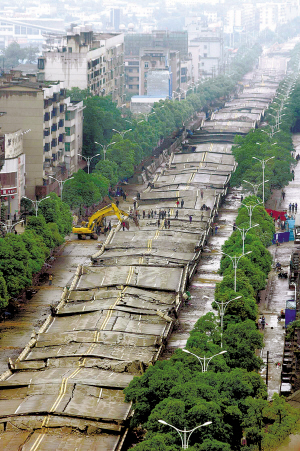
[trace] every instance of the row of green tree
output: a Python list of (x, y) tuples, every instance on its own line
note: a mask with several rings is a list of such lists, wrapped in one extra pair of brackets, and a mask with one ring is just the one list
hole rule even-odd
[[(151, 154), (161, 138), (171, 135), (173, 131), (182, 127), (193, 115), (214, 100), (220, 98), (225, 98), (235, 89), (237, 81), (252, 67), (261, 52), (260, 46), (256, 45), (250, 49), (245, 47), (241, 48), (232, 62), (229, 75), (223, 75), (211, 80), (207, 80), (197, 87), (189, 89), (185, 100), (178, 101), (166, 100), (155, 104), (152, 113), (148, 115), (140, 115), (134, 118), (127, 111), (127, 118), (122, 117), (122, 108), (118, 109), (109, 97), (90, 96), (88, 92), (74, 88), (69, 92), (72, 100), (83, 100), (85, 107), (83, 140), (84, 144), (83, 149), (85, 157), (93, 157), (99, 153), (101, 158), (89, 178), (79, 171), (69, 183), (64, 187), (64, 200), (73, 208), (83, 205), (88, 206), (95, 204), (108, 192), (108, 186), (113, 187), (118, 181), (132, 177), (137, 166)], [(105, 160), (102, 146), (108, 146), (105, 153)], [(86, 191), (82, 190), (83, 183), (87, 185)], [(95, 157), (92, 162), (98, 161)]]
[[(256, 354), (256, 350), (263, 348), (263, 335), (257, 328), (256, 323), (258, 311), (256, 303), (256, 292), (265, 287), (266, 279), (271, 267), (271, 255), (265, 247), (270, 244), (275, 225), (262, 206), (258, 206), (253, 210), (252, 223), (259, 225), (249, 230), (246, 236), (245, 252), (251, 252), (240, 259), (237, 274), (237, 292), (234, 291), (234, 273), (230, 259), (226, 256), (222, 259), (220, 270), (224, 277), (221, 283), (217, 284), (214, 300), (226, 302), (232, 300), (226, 309), (224, 318), (223, 347), (221, 347), (220, 325), (215, 314), (210, 312), (199, 319), (190, 334), (186, 348), (199, 357), (209, 357), (226, 350), (225, 354), (214, 357), (209, 364), (207, 372), (202, 372), (202, 364), (193, 355), (177, 350), (169, 360), (157, 362), (153, 367), (149, 367), (141, 377), (135, 377), (125, 392), (127, 401), (132, 401), (135, 414), (132, 421), (132, 427), (147, 429), (145, 440), (135, 446), (136, 451), (174, 451), (180, 449), (180, 440), (176, 431), (168, 426), (161, 424), (157, 420), (163, 420), (179, 429), (192, 429), (208, 421), (213, 423), (197, 430), (191, 436), (189, 449), (207, 451), (260, 450), (274, 449), (296, 428), (296, 424), (300, 417), (300, 412), (292, 408), (278, 394), (274, 395), (272, 402), (268, 402), (266, 386), (258, 372), (262, 365), (262, 360)], [(225, 243), (222, 250), (232, 256), (236, 254), (241, 255), (242, 245), (241, 233), (237, 228)], [(246, 206), (241, 206), (235, 223), (240, 229), (249, 227), (249, 219)], [(257, 205), (258, 197), (245, 198), (246, 205)], [(241, 438), (246, 436), (247, 446), (241, 446)], [(217, 305), (213, 302), (213, 308), (217, 309)]]
[[(294, 150), (291, 131), (300, 117), (300, 81), (298, 77), (295, 81), (292, 74), (280, 83), (276, 97), (270, 105), (265, 114), (265, 118), (268, 123), (265, 127), (257, 129), (244, 137), (238, 136), (235, 141), (236, 146), (233, 149), (233, 154), (238, 164), (237, 169), (232, 178), (231, 183), (236, 186), (243, 185), (246, 189), (252, 188), (250, 184), (259, 185), (258, 190), (260, 197), (262, 196), (262, 164), (256, 158), (263, 160), (269, 159), (265, 166), (265, 180), (269, 180), (265, 185), (265, 200), (269, 199), (272, 189), (282, 189), (292, 178), (291, 167), (295, 162), (293, 155)], [(289, 68), (292, 72), (299, 63), (300, 45), (298, 44), (293, 50), (290, 62)], [(287, 87), (292, 83), (292, 95), (286, 97)]]
[[(28, 220), (24, 233), (17, 235), (9, 233), (3, 238), (0, 238), (0, 308), (4, 308), (7, 304), (10, 298), (16, 297), (23, 289), (31, 285), (33, 276), (41, 270), (46, 260), (50, 255), (52, 250), (64, 242), (64, 237), (71, 231), (72, 223), (72, 218), (68, 204), (63, 203), (55, 193), (51, 193), (49, 198), (40, 203), (37, 216), (33, 215)], [(31, 206), (30, 204), (21, 206), (29, 212)]]

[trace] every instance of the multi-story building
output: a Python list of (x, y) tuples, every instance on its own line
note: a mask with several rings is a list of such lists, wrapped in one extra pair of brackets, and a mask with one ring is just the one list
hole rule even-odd
[[(173, 89), (180, 85), (180, 62), (188, 59), (188, 35), (186, 31), (177, 31), (172, 32), (164, 30), (162, 31), (156, 30), (151, 33), (130, 33), (126, 34), (124, 39), (125, 47), (125, 74), (126, 92), (131, 95), (143, 94), (145, 90), (142, 85), (145, 85), (144, 74), (148, 68), (143, 65), (148, 62), (144, 59), (145, 54), (160, 55), (151, 57), (156, 66), (162, 66), (157, 60), (164, 54), (171, 66), (172, 74), (172, 79)], [(151, 62), (149, 68), (154, 69)], [(176, 51), (176, 56), (172, 53)], [(143, 57), (144, 61), (140, 61)]]
[(26, 183), (25, 188), (26, 196), (34, 199), (38, 196), (42, 196), (52, 190), (49, 175), (59, 176), (67, 172), (64, 157), (65, 115), (65, 90), (61, 82), (52, 83), (30, 82), (21, 80), (3, 83), (0, 87), (0, 109), (6, 112), (1, 121), (3, 130), (7, 133), (13, 133), (17, 128), (27, 131), (23, 138), (23, 149), (26, 156)]
[(116, 101), (119, 105), (123, 103), (124, 89), (124, 35), (121, 33), (94, 33), (89, 25), (86, 26), (73, 28), (73, 30), (63, 37), (59, 46), (50, 46), (38, 60), (39, 75), (40, 79), (49, 80), (58, 80), (63, 81), (66, 88), (69, 89), (76, 87), (83, 89), (89, 88), (93, 95), (111, 95), (113, 101)]
[(0, 168), (0, 181), (1, 203), (5, 205), (7, 210), (6, 213), (8, 219), (13, 219), (14, 215), (19, 213), (20, 209), (20, 202), (25, 193), (25, 155), (23, 151), (23, 138), (24, 134), (21, 129), (11, 133), (4, 133), (1, 129), (0, 138), (0, 146), (5, 156), (3, 168)]
[(155, 48), (157, 49), (141, 50), (140, 63), (139, 91), (139, 95), (149, 95), (158, 96), (160, 91), (162, 96), (166, 96), (172, 97), (172, 92), (180, 88), (180, 56), (178, 51), (170, 51), (163, 49)]
[(83, 131), (83, 111), (84, 109), (83, 102), (72, 102), (68, 99), (66, 99), (65, 126), (65, 141), (64, 139), (65, 160), (66, 168), (69, 174), (75, 173), (78, 169), (78, 159), (79, 155), (82, 155)]
[(192, 57), (193, 73), (193, 81), (196, 82), (201, 78), (214, 77), (220, 74), (224, 66), (224, 53), (223, 36), (220, 30), (215, 31), (208, 28), (202, 28), (198, 30), (198, 36), (193, 39), (189, 42), (189, 51)]

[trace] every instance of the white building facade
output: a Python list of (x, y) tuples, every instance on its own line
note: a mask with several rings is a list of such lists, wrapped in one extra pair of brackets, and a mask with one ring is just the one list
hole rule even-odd
[(5, 157), (4, 165), (0, 173), (1, 203), (6, 206), (7, 219), (13, 219), (15, 214), (18, 215), (20, 208), (20, 203), (21, 199), (25, 194), (25, 155), (23, 151), (23, 134), (22, 130), (17, 130), (16, 132), (1, 134), (0, 137), (0, 144), (3, 149), (4, 147)]
[(124, 89), (125, 82), (124, 73), (124, 35), (121, 33), (94, 33), (89, 25), (81, 27), (75, 27), (72, 32), (63, 37), (59, 46), (49, 47), (38, 60), (39, 76), (40, 80), (59, 81), (63, 82), (67, 90), (76, 87), (82, 89), (89, 89), (93, 95), (111, 95), (113, 100), (119, 105), (123, 103)]

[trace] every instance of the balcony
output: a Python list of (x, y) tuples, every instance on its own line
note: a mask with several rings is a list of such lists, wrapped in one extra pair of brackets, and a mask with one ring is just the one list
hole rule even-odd
[(75, 133), (69, 135), (65, 135), (65, 142), (71, 143), (71, 142), (75, 141), (75, 137), (76, 137)]

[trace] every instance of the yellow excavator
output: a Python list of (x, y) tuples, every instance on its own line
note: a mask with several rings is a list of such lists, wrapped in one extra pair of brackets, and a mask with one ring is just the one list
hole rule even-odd
[(112, 204), (105, 207), (97, 211), (89, 218), (88, 222), (83, 221), (79, 227), (78, 225), (72, 228), (72, 232), (78, 235), (78, 239), (84, 239), (89, 236), (93, 239), (98, 239), (96, 232), (95, 234), (96, 227), (101, 226), (103, 221), (103, 217), (111, 216), (115, 215), (122, 222), (122, 215), (127, 217), (130, 215), (124, 211), (120, 210), (113, 202)]

